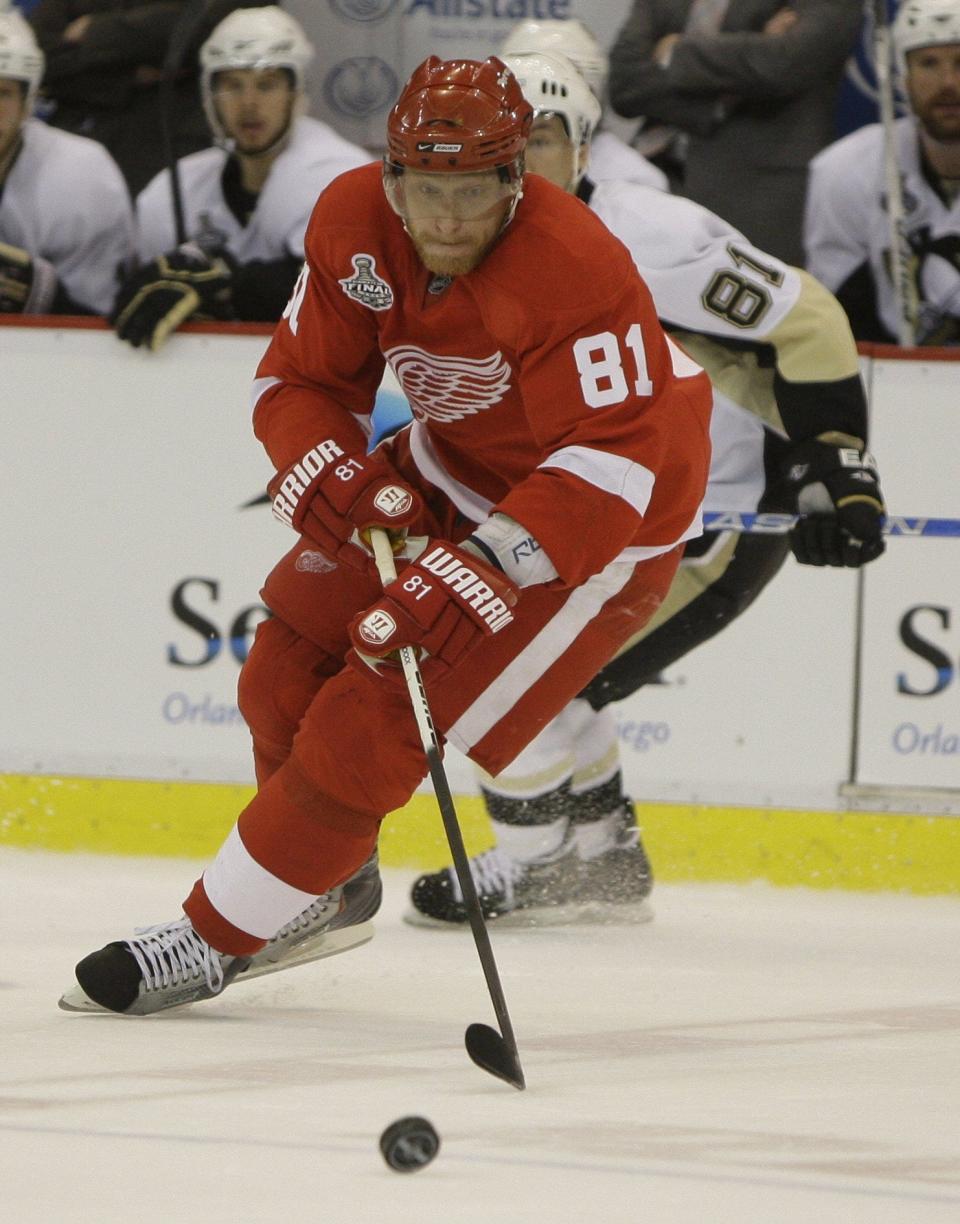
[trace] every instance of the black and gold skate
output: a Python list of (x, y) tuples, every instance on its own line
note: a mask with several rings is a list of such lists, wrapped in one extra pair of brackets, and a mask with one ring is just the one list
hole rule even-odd
[[(616, 843), (608, 850), (588, 860), (581, 859), (570, 836), (549, 859), (522, 863), (495, 847), (469, 860), (484, 918), (519, 925), (552, 924), (575, 921), (648, 921), (653, 914), (645, 902), (653, 887), (653, 871), (641, 841), (632, 805), (626, 800)], [(468, 920), (462, 893), (453, 867), (418, 877), (411, 890), (412, 909), (403, 917), (413, 925), (444, 927), (465, 924)]]

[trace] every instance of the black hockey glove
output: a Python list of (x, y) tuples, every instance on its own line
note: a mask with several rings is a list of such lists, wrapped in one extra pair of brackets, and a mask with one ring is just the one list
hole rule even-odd
[(40, 257), (33, 257), (24, 249), (0, 242), (0, 313), (43, 314), (50, 308), (55, 296), (58, 282), (57, 276), (52, 264)]
[(231, 287), (232, 261), (224, 253), (210, 254), (194, 243), (186, 243), (143, 266), (129, 278), (121, 289), (110, 320), (120, 338), (137, 347), (145, 345), (156, 352), (172, 332), (193, 315), (222, 320), (232, 317)]
[(858, 440), (842, 434), (828, 433), (792, 447), (784, 464), (784, 481), (795, 511), (802, 517), (790, 534), (791, 549), (798, 562), (816, 566), (858, 567), (882, 555), (885, 545), (881, 531), (885, 510), (875, 461)]

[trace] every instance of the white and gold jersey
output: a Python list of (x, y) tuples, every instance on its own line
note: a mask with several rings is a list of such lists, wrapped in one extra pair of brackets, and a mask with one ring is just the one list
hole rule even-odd
[(129, 195), (122, 174), (104, 147), (95, 141), (50, 127), (32, 118), (23, 125), (22, 146), (0, 191), (0, 241), (47, 260), (54, 268), (64, 290), (74, 302), (93, 313), (106, 315), (111, 311), (122, 275), (129, 269), (134, 253), (133, 215)]
[(784, 438), (811, 437), (833, 428), (860, 436), (866, 425), (855, 343), (838, 301), (808, 274), (756, 248), (742, 234), (719, 217), (691, 201), (632, 183), (606, 181), (588, 184), (581, 194), (608, 228), (627, 246), (654, 299), (657, 313), (666, 328), (708, 372), (715, 391), (711, 425), (713, 456), (705, 510), (755, 510), (767, 483), (764, 466), (765, 434), (772, 432)]
[[(868, 267), (872, 283), (876, 315), (892, 341), (898, 334), (898, 311), (890, 272), (891, 228), (887, 212), (883, 128), (876, 124), (861, 128), (824, 149), (811, 164), (805, 227), (805, 241), (808, 269), (833, 291), (838, 291), (860, 270)], [(902, 184), (905, 226), (913, 256), (913, 265), (920, 310), (920, 342), (955, 343), (960, 337), (960, 194), (949, 203), (934, 189), (932, 177), (923, 172), (915, 120), (907, 116), (895, 124), (895, 143)]]
[(637, 183), (664, 191), (669, 189), (667, 176), (640, 153), (609, 130), (600, 129), (591, 140), (588, 173), (590, 178), (596, 182), (614, 179)]
[[(210, 147), (179, 160), (186, 236), (206, 246), (222, 246), (240, 263), (304, 257), (304, 233), (318, 195), (337, 175), (373, 160), (366, 151), (346, 141), (324, 123), (309, 117), (296, 118), (289, 143), (277, 157), (246, 226), (241, 224), (224, 197), (222, 178), (228, 155), (222, 148)], [(177, 246), (168, 171), (162, 171), (144, 189), (137, 198), (138, 254), (143, 263)]]

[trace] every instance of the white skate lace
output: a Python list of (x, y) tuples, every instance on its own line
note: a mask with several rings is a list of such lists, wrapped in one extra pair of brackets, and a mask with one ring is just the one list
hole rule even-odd
[[(469, 860), (471, 873), (478, 894), (490, 895), (496, 892), (502, 892), (508, 904), (513, 900), (515, 887), (526, 875), (526, 866), (508, 855), (497, 846)], [(454, 901), (463, 901), (463, 895), (455, 870), (450, 868)]]
[(172, 986), (203, 975), (210, 990), (216, 995), (224, 984), (221, 956), (194, 931), (187, 918), (174, 922), (136, 929), (134, 938), (126, 942), (140, 969), (147, 990), (155, 990)]
[(302, 912), (279, 930), (274, 938), (280, 940), (311, 926), (320, 921), (329, 910), (335, 901), (339, 902), (341, 893), (339, 889), (332, 893), (323, 894), (310, 903)]

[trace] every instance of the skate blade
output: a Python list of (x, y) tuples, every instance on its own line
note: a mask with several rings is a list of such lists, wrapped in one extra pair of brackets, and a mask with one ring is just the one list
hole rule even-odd
[[(486, 920), (488, 925), (498, 930), (528, 929), (552, 926), (638, 925), (650, 922), (654, 919), (654, 911), (647, 899), (632, 903), (603, 903), (599, 902), (575, 903), (559, 906), (530, 907), (514, 911)], [(404, 922), (412, 926), (440, 930), (468, 930), (469, 925), (466, 919), (462, 922), (445, 921), (428, 916), (411, 907), (402, 916)]]
[(58, 1001), (58, 1006), (61, 1010), (78, 1013), (95, 1013), (113, 1015), (119, 1014), (101, 1006), (90, 999), (79, 985), (75, 985), (64, 993)]
[[(374, 937), (375, 929), (372, 922), (368, 921), (350, 927), (328, 932), (314, 941), (305, 941), (305, 945), (273, 961), (265, 961), (241, 971), (233, 978), (233, 982), (240, 982), (336, 955), (368, 942)], [(62, 1010), (74, 1013), (103, 1014), (112, 1016), (138, 1013), (117, 1013), (101, 1006), (89, 998), (77, 983), (65, 992), (58, 1001), (58, 1007)], [(176, 1006), (182, 1007), (190, 1004), (184, 1003)]]
[(302, 947), (294, 949), (274, 961), (265, 960), (261, 963), (254, 962), (235, 977), (234, 982), (241, 982), (336, 955), (369, 942), (375, 934), (374, 924), (369, 920), (352, 926), (326, 932), (314, 941), (306, 941)]

